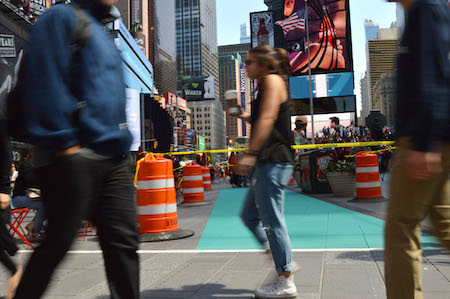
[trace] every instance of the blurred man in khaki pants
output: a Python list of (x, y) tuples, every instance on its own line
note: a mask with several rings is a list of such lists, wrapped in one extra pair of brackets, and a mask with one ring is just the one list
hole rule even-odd
[(399, 148), (392, 171), (391, 190), (385, 232), (385, 276), (388, 299), (423, 299), (421, 276), (422, 263), (421, 234), (420, 222), (430, 215), (436, 235), (446, 247), (450, 249), (450, 183), (449, 179), (450, 165), (450, 87), (450, 18), (447, 0), (388, 0), (401, 3), (405, 9), (406, 21), (405, 28), (400, 43), (398, 62), (398, 93), (396, 101), (396, 128)]

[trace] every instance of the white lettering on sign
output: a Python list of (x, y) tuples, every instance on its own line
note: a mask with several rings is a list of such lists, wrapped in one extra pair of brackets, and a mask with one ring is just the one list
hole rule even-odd
[(200, 90), (186, 90), (184, 91), (186, 96), (202, 96), (202, 91)]
[(0, 57), (5, 58), (15, 58), (16, 56), (15, 45), (14, 36), (12, 35), (0, 34)]
[(12, 35), (1, 35), (0, 38), (0, 47), (14, 47), (14, 36)]
[(244, 93), (245, 91), (245, 71), (242, 67), (242, 69), (240, 69), (240, 77), (241, 89), (241, 93)]

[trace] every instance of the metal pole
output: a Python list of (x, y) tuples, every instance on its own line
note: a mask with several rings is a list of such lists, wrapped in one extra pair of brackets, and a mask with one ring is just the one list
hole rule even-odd
[(308, 0), (305, 0), (305, 10), (306, 28), (306, 32), (308, 47), (308, 65), (309, 81), (310, 101), (310, 112), (311, 116), (312, 136), (312, 144), (315, 144), (315, 140), (314, 121), (314, 111), (313, 98), (312, 85), (311, 64), (310, 47), (309, 28), (308, 13), (308, 9), (307, 4), (308, 6)]
[(178, 117), (179, 113), (178, 101), (178, 97), (176, 94), (176, 117)]

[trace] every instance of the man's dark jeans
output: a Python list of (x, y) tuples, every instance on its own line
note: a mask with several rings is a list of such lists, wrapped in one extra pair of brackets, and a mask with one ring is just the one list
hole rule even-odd
[(126, 159), (93, 160), (83, 157), (79, 153), (71, 156), (60, 157), (51, 165), (37, 169), (41, 185), (42, 196), (47, 215), (48, 225), (48, 233), (47, 237), (34, 252), (25, 270), (15, 298), (40, 298), (44, 292), (56, 267), (69, 249), (78, 230), (82, 219), (91, 219), (97, 227), (100, 245), (103, 251), (106, 271), (112, 298), (139, 298), (139, 259), (136, 252), (138, 245), (138, 237), (136, 227), (136, 206), (131, 179)]

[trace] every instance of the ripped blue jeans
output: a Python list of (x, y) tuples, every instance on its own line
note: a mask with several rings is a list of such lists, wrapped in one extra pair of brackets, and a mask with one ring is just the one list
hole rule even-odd
[(275, 265), (278, 273), (289, 272), (293, 270), (292, 249), (284, 215), (284, 188), (288, 183), (294, 167), (288, 163), (257, 163), (254, 168), (250, 179), (249, 190), (246, 197), (241, 214), (242, 220), (266, 250), (271, 250)]

